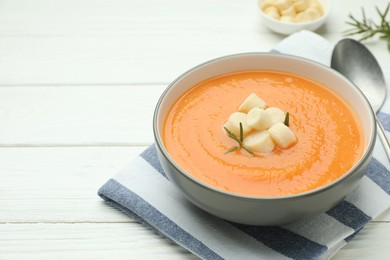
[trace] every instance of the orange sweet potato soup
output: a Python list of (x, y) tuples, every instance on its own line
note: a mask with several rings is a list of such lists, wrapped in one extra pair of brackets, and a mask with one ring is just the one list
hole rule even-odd
[[(329, 90), (315, 82), (289, 73), (269, 71), (246, 71), (224, 75), (201, 82), (178, 99), (172, 107), (166, 119), (163, 132), (163, 140), (167, 150), (178, 165), (196, 178), (210, 185), (230, 192), (252, 196), (281, 196), (295, 194), (311, 190), (329, 183), (346, 173), (362, 156), (364, 145), (362, 128), (354, 112), (345, 101)], [(229, 153), (225, 153), (231, 146), (238, 145), (236, 141), (229, 137), (222, 127), (229, 116), (251, 93), (255, 93), (270, 105), (289, 112), (289, 127), (295, 133), (297, 141), (294, 145), (286, 149), (275, 148), (272, 152), (250, 154), (244, 149), (237, 149)]]

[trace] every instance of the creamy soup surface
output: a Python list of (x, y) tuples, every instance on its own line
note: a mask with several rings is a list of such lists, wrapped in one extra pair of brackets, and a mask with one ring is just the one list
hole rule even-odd
[[(348, 104), (334, 93), (319, 84), (312, 81), (289, 73), (269, 71), (246, 71), (224, 75), (201, 82), (179, 98), (171, 108), (164, 124), (163, 135), (164, 144), (170, 155), (179, 166), (194, 177), (210, 185), (229, 192), (253, 196), (281, 196), (300, 193), (317, 188), (335, 180), (344, 174), (361, 158), (364, 148), (363, 131), (355, 113)], [(226, 154), (226, 150), (238, 143), (229, 137), (222, 127), (229, 116), (250, 93), (255, 93), (270, 106), (278, 107), (289, 113), (289, 125), (297, 137), (297, 143), (289, 149), (276, 149), (269, 153), (257, 153), (253, 156), (241, 148)]]

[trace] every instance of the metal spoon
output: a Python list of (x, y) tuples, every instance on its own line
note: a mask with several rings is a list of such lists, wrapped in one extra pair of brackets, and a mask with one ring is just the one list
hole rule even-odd
[[(367, 98), (376, 114), (381, 109), (386, 97), (386, 85), (383, 73), (377, 61), (370, 51), (361, 43), (352, 39), (343, 39), (338, 42), (334, 48), (331, 60), (331, 67), (345, 76), (353, 82), (357, 86), (358, 86), (363, 93)], [(382, 143), (388, 158), (390, 161), (390, 144), (383, 127), (383, 126), (376, 116), (378, 135)]]

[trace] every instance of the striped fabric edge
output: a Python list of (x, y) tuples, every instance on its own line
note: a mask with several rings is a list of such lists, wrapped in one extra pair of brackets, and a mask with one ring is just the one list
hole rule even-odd
[[(98, 190), (98, 195), (104, 199), (106, 203), (123, 212), (131, 217), (149, 229), (164, 237), (168, 238), (170, 241), (180, 245), (199, 257), (206, 259), (223, 259), (200, 241), (196, 239), (172, 221), (135, 193), (123, 186), (115, 180), (110, 179)], [(176, 236), (177, 233), (180, 233), (180, 236)], [(186, 244), (182, 242), (186, 240)]]

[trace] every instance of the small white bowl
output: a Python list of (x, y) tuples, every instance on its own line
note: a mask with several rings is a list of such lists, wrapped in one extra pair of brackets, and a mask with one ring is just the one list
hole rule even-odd
[(324, 11), (323, 15), (319, 18), (315, 20), (308, 22), (290, 22), (280, 21), (273, 18), (265, 14), (260, 7), (260, 3), (266, 0), (259, 0), (259, 8), (261, 17), (263, 22), (267, 27), (273, 31), (281, 34), (288, 35), (301, 30), (307, 30), (314, 31), (324, 24), (330, 13), (331, 9), (331, 0), (318, 0), (322, 6)]

